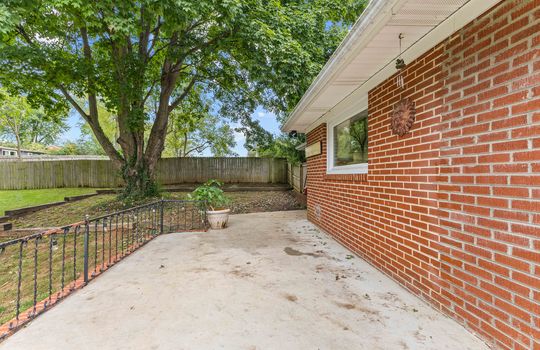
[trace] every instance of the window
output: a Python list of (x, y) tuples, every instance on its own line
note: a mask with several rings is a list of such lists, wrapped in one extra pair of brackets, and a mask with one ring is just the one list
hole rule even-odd
[(328, 139), (329, 137), (328, 173), (354, 174), (355, 173), (367, 173), (368, 153), (368, 112), (365, 110), (360, 113), (346, 120), (330, 125)]
[(16, 151), (4, 150), (2, 150), (2, 155), (5, 156), (16, 156)]

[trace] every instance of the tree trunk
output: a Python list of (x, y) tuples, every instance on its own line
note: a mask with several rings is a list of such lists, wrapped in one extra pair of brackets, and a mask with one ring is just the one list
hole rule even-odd
[(17, 150), (17, 154), (19, 161), (20, 161), (22, 157), (21, 152), (21, 144), (20, 125), (18, 118), (13, 124), (12, 127), (12, 129), (14, 133), (16, 141)]
[(185, 157), (187, 152), (188, 135), (187, 131), (184, 135), (184, 141), (183, 152), (182, 156)]
[(17, 150), (18, 154), (18, 158), (20, 161), (22, 157), (21, 152), (21, 142), (19, 133), (17, 132), (15, 136), (16, 136)]
[(157, 166), (157, 159), (152, 159), (153, 164), (147, 164), (144, 158), (135, 159), (130, 162), (125, 164), (122, 170), (122, 175), (125, 185), (123, 193), (123, 197), (130, 197), (136, 199), (154, 196), (158, 194), (158, 188), (155, 175), (149, 172), (150, 166), (154, 168)]
[[(120, 143), (123, 152), (124, 158), (121, 171), (125, 186), (123, 193), (123, 197), (140, 198), (150, 197), (158, 195), (158, 189), (156, 175), (154, 169), (156, 169), (160, 154), (155, 157), (145, 157), (145, 153), (144, 122), (142, 121), (136, 125), (130, 125), (121, 133), (124, 140), (129, 140), (129, 142), (124, 142)], [(134, 112), (129, 110), (128, 114)], [(132, 121), (136, 118), (130, 118)]]

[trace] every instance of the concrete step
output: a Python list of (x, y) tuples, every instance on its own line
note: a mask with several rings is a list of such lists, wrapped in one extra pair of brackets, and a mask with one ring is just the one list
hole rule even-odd
[(8, 231), (12, 230), (13, 227), (12, 223), (8, 222), (2, 222), (4, 223), (0, 223), (0, 231)]

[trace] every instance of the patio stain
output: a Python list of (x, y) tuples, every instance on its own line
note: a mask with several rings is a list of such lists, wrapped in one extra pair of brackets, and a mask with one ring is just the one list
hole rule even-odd
[(293, 248), (289, 247), (287, 247), (283, 249), (285, 253), (291, 256), (303, 256), (303, 255), (307, 256), (311, 256), (317, 258), (324, 256), (322, 254), (314, 253), (310, 253), (302, 252)]
[(235, 266), (233, 270), (229, 271), (229, 274), (240, 278), (250, 278), (254, 277), (254, 274), (250, 272), (247, 272), (239, 266)]
[[(380, 312), (376, 310), (369, 308), (370, 307), (361, 306), (350, 303), (335, 302), (336, 305), (342, 308), (349, 310), (356, 310), (370, 316), (380, 316)], [(376, 318), (378, 319), (374, 320), (375, 321), (381, 321), (378, 317)]]
[(336, 306), (337, 305), (340, 307), (347, 309), (355, 309), (355, 305), (348, 303), (346, 303), (336, 302)]
[(292, 302), (296, 302), (298, 299), (298, 297), (294, 295), (289, 294), (285, 294), (285, 298), (290, 301)]
[[(159, 349), (295, 349), (393, 349), (435, 350), (450, 349), (487, 350), (481, 343), (459, 326), (427, 306), (359, 258), (346, 259), (347, 251), (328, 236), (313, 237), (302, 212), (236, 215), (229, 228), (221, 231), (210, 231), (204, 235), (168, 235), (158, 238), (91, 284), (36, 320), (31, 325), (7, 340), (3, 349), (116, 349), (118, 344), (131, 349), (151, 349), (155, 341), (159, 341)], [(159, 257), (154, 252), (165, 248), (169, 250)], [(127, 281), (140, 280), (141, 285), (133, 286)], [(301, 258), (302, 254), (325, 259)], [(90, 294), (95, 296), (94, 301), (84, 300)], [(305, 231), (299, 235), (299, 227), (303, 227)], [(252, 272), (252, 277), (241, 275)], [(167, 268), (157, 269), (163, 263)], [(294, 244), (289, 238), (299, 241)]]

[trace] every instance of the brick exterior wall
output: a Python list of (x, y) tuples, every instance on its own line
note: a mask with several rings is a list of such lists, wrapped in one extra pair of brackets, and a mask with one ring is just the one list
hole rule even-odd
[[(441, 311), (457, 320), (497, 349), (540, 349), (540, 188), (540, 1), (505, 0), (410, 64), (404, 72), (406, 90), (399, 92), (393, 76), (369, 92), (369, 173), (365, 175), (326, 175), (326, 124), (321, 124), (307, 134), (308, 145), (322, 140), (323, 154), (308, 159), (308, 218), (328, 232), (343, 244)], [(411, 132), (402, 137), (392, 135), (389, 117), (394, 104), (404, 97), (410, 97), (416, 102), (416, 121)]]

